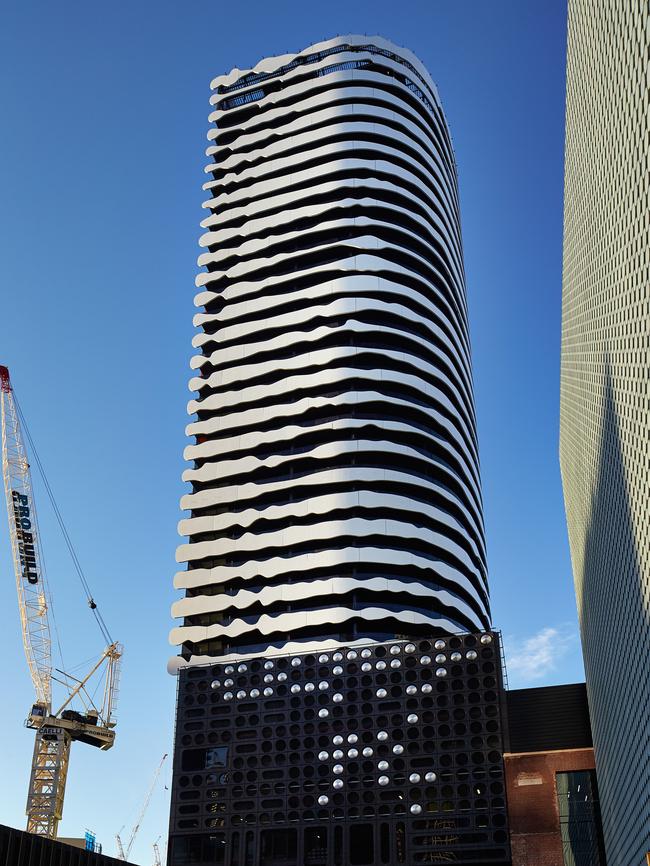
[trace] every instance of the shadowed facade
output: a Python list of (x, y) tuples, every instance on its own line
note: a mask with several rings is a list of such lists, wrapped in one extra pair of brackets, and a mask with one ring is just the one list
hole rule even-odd
[(600, 792), (608, 866), (641, 866), (650, 847), (650, 806), (646, 793), (650, 787), (650, 632), (650, 514), (647, 501), (650, 476), (650, 405), (648, 387), (650, 364), (650, 222), (648, 60), (650, 45), (650, 8), (646, 2), (603, 3), (569, 0), (565, 169), (560, 458)]

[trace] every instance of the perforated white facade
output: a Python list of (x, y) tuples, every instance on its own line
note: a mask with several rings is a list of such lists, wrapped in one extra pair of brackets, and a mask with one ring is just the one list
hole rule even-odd
[(182, 656), (176, 664), (207, 662), (212, 658), (415, 635), (485, 629), (490, 625), (480, 484), (455, 160), (436, 88), (423, 65), (409, 52), (379, 38), (347, 36), (320, 43), (298, 53), (264, 60), (251, 70), (235, 70), (213, 81), (206, 210), (196, 305), (191, 415), (184, 479), (193, 486), (180, 505), (190, 514), (179, 526), (187, 541), (178, 548), (175, 586), (186, 593), (172, 611), (182, 621), (170, 636)]
[(570, 0), (567, 75), (560, 454), (569, 534), (581, 631), (608, 866), (641, 866), (650, 847), (650, 514), (647, 503), (650, 478), (650, 91), (649, 87), (650, 7), (646, 1), (596, 3)]

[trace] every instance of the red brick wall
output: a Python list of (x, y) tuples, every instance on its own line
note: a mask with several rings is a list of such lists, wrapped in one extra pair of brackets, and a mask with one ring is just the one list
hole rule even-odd
[(591, 769), (595, 769), (593, 748), (505, 755), (505, 768), (513, 862), (513, 866), (564, 866), (559, 826), (559, 816), (555, 780), (555, 773)]

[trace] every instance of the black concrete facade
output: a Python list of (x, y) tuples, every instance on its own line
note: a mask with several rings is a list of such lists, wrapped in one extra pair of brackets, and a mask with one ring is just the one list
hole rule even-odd
[(509, 865), (510, 861), (502, 741), (502, 681), (498, 634), (480, 633), (328, 649), (316, 654), (251, 658), (185, 669), (180, 671), (168, 866), (299, 866), (351, 866), (441, 863)]

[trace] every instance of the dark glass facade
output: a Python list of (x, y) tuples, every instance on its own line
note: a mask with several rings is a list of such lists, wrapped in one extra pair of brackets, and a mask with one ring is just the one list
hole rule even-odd
[(501, 666), (497, 634), (479, 633), (348, 647), (315, 654), (266, 657), (189, 668), (180, 672), (171, 818), (169, 866), (300, 866), (350, 866), (444, 863), (504, 865), (510, 863), (501, 734)]
[(595, 770), (561, 772), (556, 774), (556, 783), (564, 861), (564, 866), (604, 866), (605, 862), (600, 813)]

